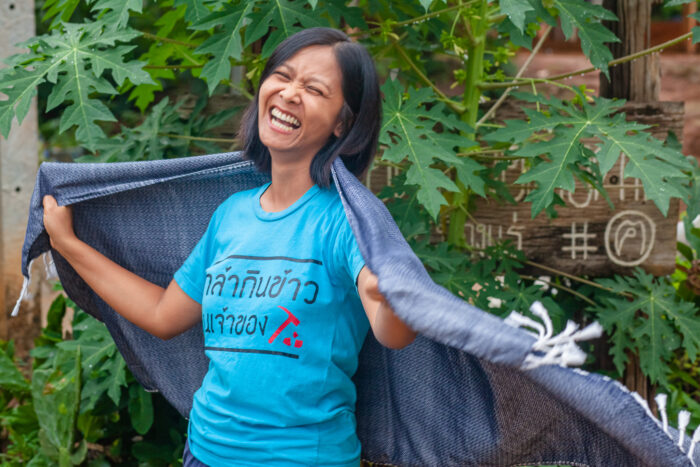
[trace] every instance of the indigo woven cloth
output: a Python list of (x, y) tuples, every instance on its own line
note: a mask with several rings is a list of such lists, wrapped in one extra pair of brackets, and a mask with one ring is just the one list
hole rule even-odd
[[(333, 164), (333, 175), (362, 254), (369, 268), (378, 276), (380, 289), (399, 317), (421, 334), (413, 344), (401, 350), (384, 349), (370, 334), (365, 341), (356, 375), (358, 432), (363, 448), (362, 458), (376, 463), (406, 466), (506, 466), (542, 464), (604, 466), (700, 466), (700, 451), (690, 440), (654, 417), (641, 398), (607, 377), (557, 365), (545, 341), (551, 336), (537, 336), (484, 312), (436, 285), (408, 246), (383, 204), (337, 161)], [(187, 158), (133, 163), (83, 164), (44, 163), (40, 168), (31, 202), (22, 266), (25, 280), (29, 280), (30, 262), (51, 248), (43, 224), (42, 196), (52, 194), (60, 205), (72, 205), (76, 235), (113, 260), (150, 281), (165, 287), (203, 233), (215, 208), (234, 192), (261, 185), (269, 180), (236, 152)], [(185, 417), (207, 368), (201, 325), (165, 342), (128, 323), (96, 296), (65, 260), (53, 250), (54, 263), (66, 292), (80, 307), (105, 323), (133, 374), (149, 390), (159, 390)]]

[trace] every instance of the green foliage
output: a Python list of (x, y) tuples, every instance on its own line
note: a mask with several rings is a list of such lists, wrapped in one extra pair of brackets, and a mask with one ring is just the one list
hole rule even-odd
[[(384, 96), (384, 119), (381, 131), (380, 142), (385, 145), (383, 159), (399, 164), (406, 158), (410, 164), (406, 172), (406, 183), (418, 185), (417, 199), (433, 217), (437, 216), (441, 205), (448, 204), (438, 189), (443, 189), (454, 192), (459, 190), (456, 184), (438, 168), (431, 167), (436, 160), (457, 168), (459, 181), (483, 195), (483, 182), (475, 173), (484, 168), (471, 159), (461, 159), (455, 155), (455, 148), (461, 146), (473, 146), (474, 142), (462, 137), (453, 130), (470, 131), (469, 127), (452, 115), (446, 113), (444, 104), (440, 103), (435, 104), (435, 96), (430, 88), (410, 89), (407, 97), (396, 80), (387, 80), (382, 88)], [(442, 132), (434, 131), (437, 124), (442, 126)], [(425, 106), (426, 102), (434, 104), (428, 111)]]
[[(27, 383), (13, 358), (12, 344), (0, 345), (0, 423), (6, 432), (6, 439), (0, 439), (7, 449), (0, 456), (3, 465), (66, 466), (84, 464), (88, 451), (88, 443), (101, 446), (99, 458), (91, 454), (92, 462), (126, 465), (142, 462), (152, 465), (177, 464), (182, 451), (186, 422), (160, 396), (156, 397), (146, 391), (134, 380), (104, 325), (75, 307), (73, 303), (60, 294), (52, 304), (48, 314), (48, 323), (36, 341), (31, 383)], [(72, 325), (73, 339), (63, 340), (61, 324), (67, 308), (75, 308), (75, 315)]]
[[(516, 182), (522, 184), (535, 182), (538, 186), (525, 198), (532, 203), (532, 217), (556, 203), (564, 204), (555, 190), (562, 189), (573, 192), (575, 188), (575, 177), (604, 192), (602, 179), (613, 166), (622, 153), (628, 158), (624, 176), (641, 179), (646, 196), (654, 201), (662, 212), (666, 215), (672, 197), (683, 198), (688, 195), (682, 184), (688, 182), (687, 174), (691, 169), (691, 165), (679, 151), (664, 144), (643, 131), (649, 127), (626, 121), (624, 113), (615, 113), (625, 102), (596, 97), (588, 98), (580, 93), (574, 101), (563, 101), (558, 98), (519, 94), (522, 99), (539, 104), (539, 110), (523, 108), (529, 120), (507, 120), (505, 126), (485, 136), (485, 140), (494, 143), (514, 143), (518, 148), (510, 150), (512, 154), (533, 160), (533, 168), (522, 175)], [(596, 144), (589, 143), (591, 138), (595, 138)]]
[(101, 23), (75, 24), (63, 23), (61, 31), (55, 30), (50, 34), (34, 38), (25, 43), (31, 51), (26, 57), (16, 58), (15, 67), (0, 71), (0, 90), (9, 96), (8, 100), (0, 102), (0, 133), (7, 138), (14, 113), (21, 122), (28, 112), (30, 100), (35, 95), (37, 86), (45, 82), (54, 84), (47, 101), (47, 111), (67, 102), (72, 103), (64, 109), (60, 123), (61, 132), (77, 125), (76, 137), (87, 149), (94, 149), (98, 139), (104, 136), (103, 130), (97, 125), (96, 121), (115, 121), (115, 117), (101, 100), (90, 97), (95, 92), (108, 95), (117, 94), (115, 87), (103, 77), (104, 70), (110, 70), (113, 81), (120, 86), (128, 79), (135, 84), (152, 82), (151, 78), (142, 68), (143, 64), (137, 61), (125, 61), (123, 57), (133, 46), (116, 45), (117, 42), (126, 42), (138, 36), (137, 32), (128, 29), (114, 30)]
[(603, 7), (584, 0), (553, 0), (553, 5), (559, 12), (562, 29), (566, 38), (570, 38), (575, 30), (578, 30), (578, 35), (581, 42), (582, 50), (594, 66), (599, 69), (608, 76), (608, 68), (607, 63), (614, 58), (604, 43), (619, 42), (618, 38), (600, 23), (604, 20), (617, 21), (616, 15)]
[(667, 383), (668, 365), (675, 355), (675, 351), (682, 346), (693, 362), (700, 353), (700, 313), (694, 303), (680, 300), (676, 295), (676, 290), (665, 278), (655, 278), (638, 268), (632, 277), (617, 276), (613, 279), (598, 279), (597, 282), (610, 290), (614, 295), (599, 294), (598, 298), (601, 304), (594, 309), (598, 314), (600, 322), (611, 336), (613, 345), (611, 351), (618, 371), (622, 371), (628, 359), (626, 351), (632, 348), (640, 357), (640, 366), (653, 382)]
[(251, 21), (249, 15), (252, 9), (253, 3), (244, 3), (240, 5), (227, 5), (223, 11), (212, 13), (194, 24), (189, 28), (196, 30), (204, 30), (219, 27), (218, 31), (204, 42), (196, 49), (195, 53), (212, 55), (202, 70), (202, 77), (207, 79), (210, 95), (219, 83), (230, 75), (231, 65), (230, 59), (241, 60), (243, 48), (241, 33), (241, 29)]

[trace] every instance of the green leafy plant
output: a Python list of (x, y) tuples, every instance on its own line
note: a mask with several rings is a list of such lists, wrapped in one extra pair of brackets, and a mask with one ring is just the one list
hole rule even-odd
[[(3, 465), (81, 465), (88, 459), (123, 465), (147, 462), (151, 465), (178, 464), (183, 449), (185, 420), (159, 396), (155, 398), (135, 381), (104, 325), (80, 310), (69, 300), (59, 294), (48, 312), (48, 322), (31, 353), (34, 358), (31, 382), (27, 381), (14, 360), (12, 343), (7, 343), (0, 351), (0, 403), (0, 419), (8, 437), (0, 441), (8, 445), (2, 456)], [(67, 308), (74, 308), (75, 312), (72, 327), (73, 338), (63, 340), (62, 322)]]

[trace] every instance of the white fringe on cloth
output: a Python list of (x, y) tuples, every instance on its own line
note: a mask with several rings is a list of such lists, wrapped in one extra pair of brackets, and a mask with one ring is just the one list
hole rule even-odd
[(561, 333), (553, 336), (553, 328), (551, 319), (545, 307), (539, 302), (534, 302), (529, 310), (543, 321), (540, 323), (517, 312), (513, 311), (504, 321), (508, 324), (515, 327), (532, 328), (537, 332), (526, 331), (538, 338), (532, 348), (532, 353), (527, 356), (521, 368), (528, 370), (545, 365), (575, 366), (583, 364), (587, 355), (576, 345), (576, 341), (583, 341), (593, 339), (602, 335), (603, 330), (601, 325), (595, 322), (580, 330), (578, 325), (572, 321), (568, 321), (565, 328)]

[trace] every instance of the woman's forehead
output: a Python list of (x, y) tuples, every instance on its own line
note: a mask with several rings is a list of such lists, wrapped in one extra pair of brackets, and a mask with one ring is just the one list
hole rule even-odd
[(331, 46), (311, 46), (300, 50), (287, 60), (279, 65), (278, 68), (284, 67), (295, 73), (301, 75), (307, 80), (320, 80), (330, 85), (341, 82), (342, 75), (336, 59), (335, 54)]

